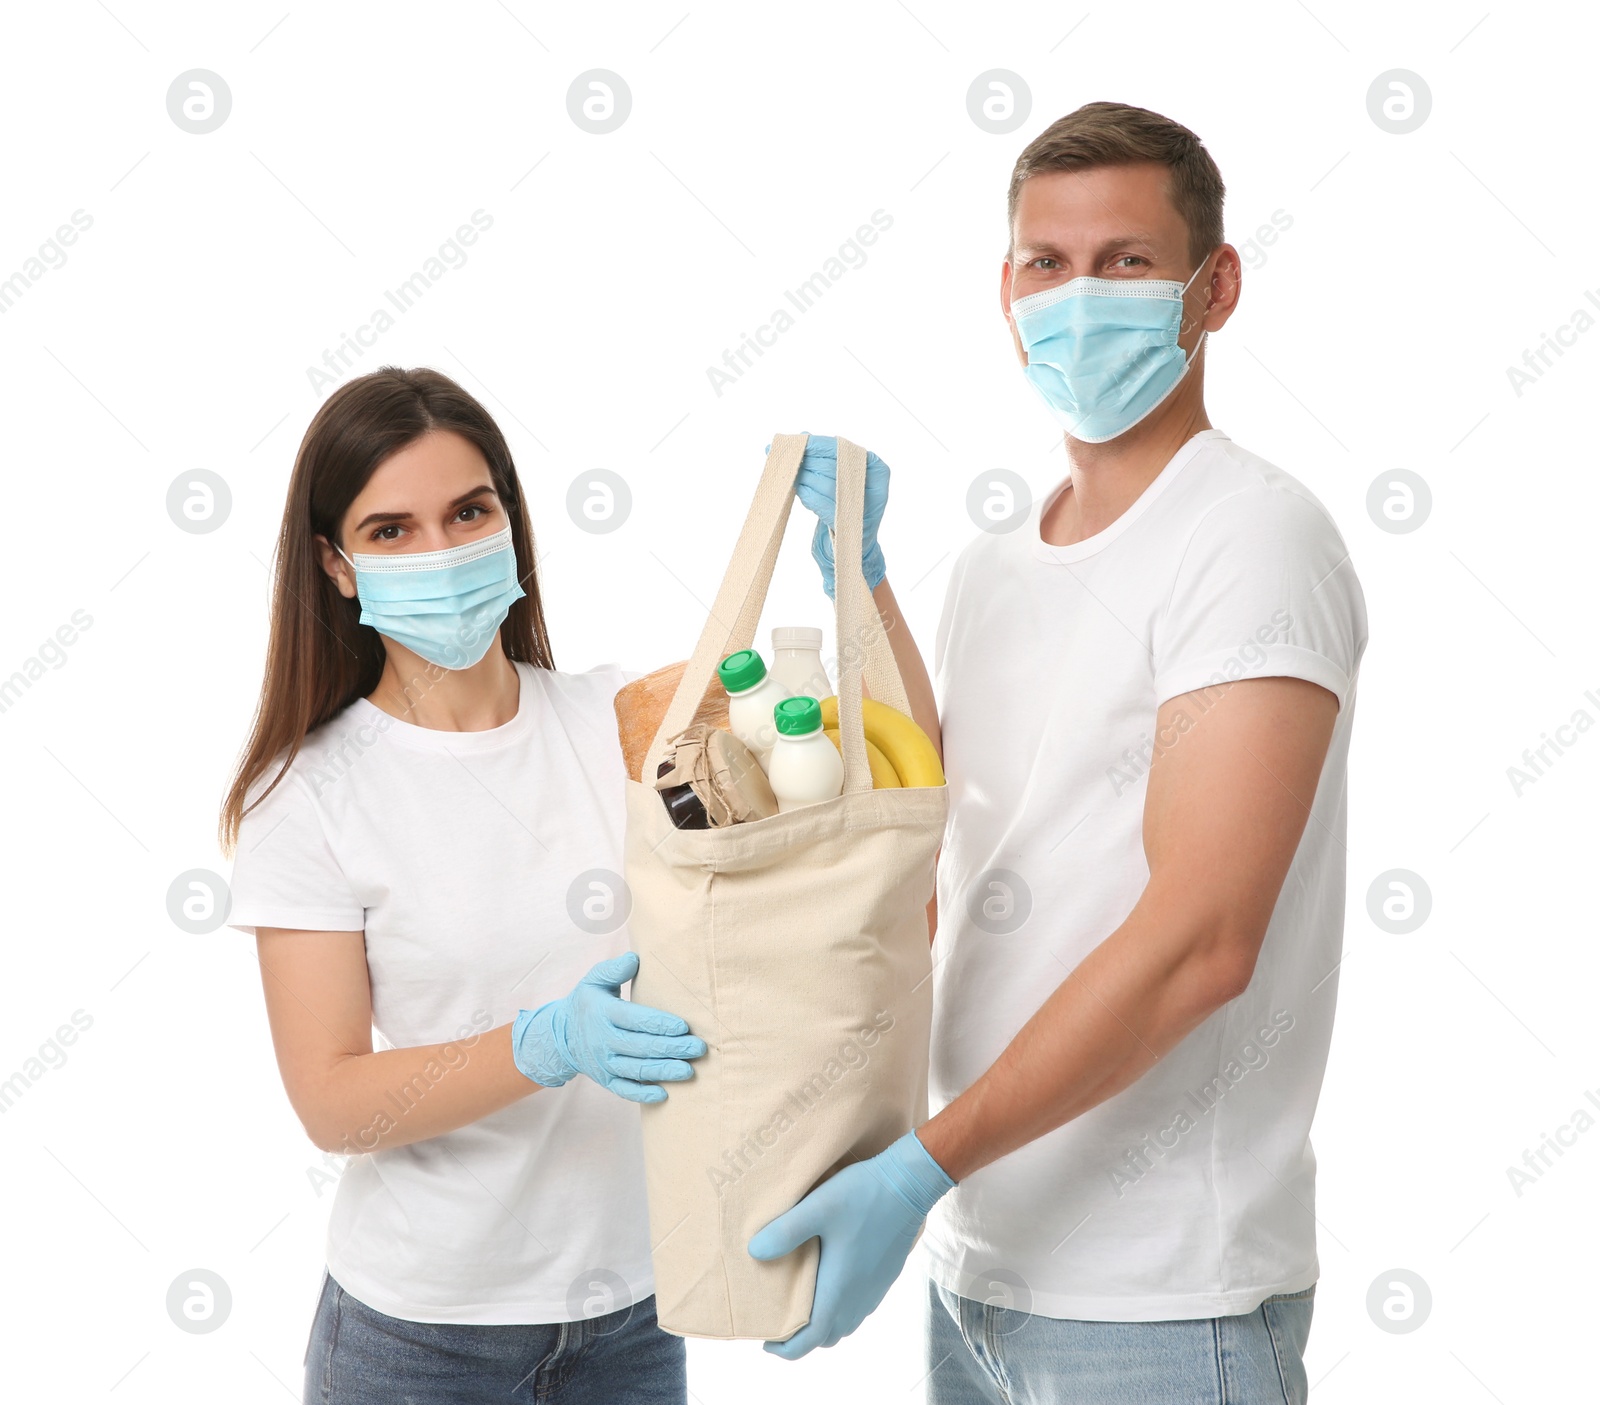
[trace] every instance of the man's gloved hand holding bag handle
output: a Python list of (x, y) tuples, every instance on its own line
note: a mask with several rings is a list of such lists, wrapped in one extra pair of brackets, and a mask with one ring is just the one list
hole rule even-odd
[[(671, 740), (690, 725), (701, 699), (715, 678), (716, 665), (732, 653), (752, 646), (794, 499), (794, 487), (808, 435), (774, 435), (765, 470), (706, 626), (645, 761), (643, 777), (652, 777)], [(864, 672), (870, 696), (909, 715), (909, 704), (888, 639), (859, 565), (866, 451), (844, 439), (838, 441), (838, 476), (835, 536), (847, 545), (835, 545), (836, 568), (846, 599), (835, 601), (841, 737), (845, 744), (846, 790), (871, 788), (860, 716), (860, 680)], [(853, 677), (856, 687), (844, 686)]]
[[(876, 1154), (925, 1118), (931, 984), (925, 911), (947, 810), (944, 787), (873, 789), (860, 714), (863, 676), (873, 698), (909, 714), (906, 693), (860, 565), (865, 450), (838, 440), (836, 636), (844, 794), (834, 800), (723, 829), (676, 830), (654, 788), (629, 778), (625, 874), (632, 898), (629, 926), (640, 961), (632, 998), (679, 1015), (710, 1045), (690, 1081), (673, 1085), (665, 1102), (641, 1108), (659, 1322), (680, 1335), (773, 1340), (789, 1337), (809, 1320), (818, 1253), (815, 1239), (781, 1259), (762, 1264), (746, 1251), (751, 1236), (843, 1166)], [(784, 533), (807, 436), (778, 434), (706, 626), (646, 758), (642, 774), (651, 777), (673, 739), (690, 724), (722, 658), (752, 644)]]

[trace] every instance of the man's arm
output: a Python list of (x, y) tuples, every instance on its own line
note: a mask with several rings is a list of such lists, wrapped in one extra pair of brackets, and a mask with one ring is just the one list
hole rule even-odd
[(902, 616), (886, 576), (872, 593), (906, 692), (913, 719), (926, 733), (942, 757), (942, 739), (934, 691), (924, 660)]
[(956, 1181), (1078, 1116), (1133, 1083), (1209, 1015), (1245, 989), (1311, 806), (1337, 714), (1338, 699), (1320, 686), (1296, 679), (1274, 678), (1240, 682), (1171, 699), (1158, 710), (1158, 736), (1177, 738), (1152, 761), (1144, 810), (1144, 836), (1150, 879), (1133, 913), (1067, 976), (984, 1075), (933, 1119), (873, 1157), (846, 1167), (756, 1234), (749, 1246), (753, 1257), (774, 1260), (815, 1236), (822, 1244), (811, 1321), (795, 1335), (766, 1349), (791, 1360), (841, 1339), (875, 1309), (898, 1274), (931, 1207)]
[[(905, 689), (913, 718), (927, 734), (942, 757), (942, 738), (933, 686), (922, 655), (900, 613), (899, 607), (886, 576), (872, 592)], [(937, 929), (937, 896), (935, 892), (926, 906), (930, 945), (935, 938)]]
[(1130, 916), (1068, 975), (982, 1077), (916, 1133), (935, 1161), (956, 1181), (1071, 1120), (1128, 1087), (1206, 1018), (1248, 986), (1271, 915), (1308, 817), (1339, 706), (1332, 692), (1300, 679), (1269, 677), (1172, 698), (1159, 709), (1157, 735), (1178, 738), (1152, 761), (1145, 804), (1143, 837), (1151, 877)]

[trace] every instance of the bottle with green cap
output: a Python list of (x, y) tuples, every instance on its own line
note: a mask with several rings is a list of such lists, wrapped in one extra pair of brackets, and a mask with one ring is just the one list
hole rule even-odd
[(801, 695), (784, 699), (774, 707), (775, 744), (767, 769), (768, 778), (781, 813), (837, 797), (842, 793), (844, 766), (840, 751), (824, 732), (820, 704), (816, 698)]
[(718, 665), (718, 675), (729, 697), (729, 723), (731, 732), (750, 749), (765, 771), (776, 739), (773, 708), (786, 697), (785, 690), (769, 673), (759, 653), (751, 648), (731, 654)]

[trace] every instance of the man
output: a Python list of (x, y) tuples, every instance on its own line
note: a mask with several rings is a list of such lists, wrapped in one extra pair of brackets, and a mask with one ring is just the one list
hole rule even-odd
[(1239, 303), (1241, 259), (1223, 239), (1223, 180), (1194, 133), (1145, 109), (1094, 102), (1053, 124), (1022, 153), (1013, 172), (1000, 302), (1026, 374), (1064, 428), (1069, 475), (1015, 531), (981, 535), (954, 567), (936, 649), (952, 813), (939, 868), (931, 1120), (880, 1155), (841, 1172), (756, 1236), (751, 1252), (769, 1259), (820, 1236), (819, 1278), (811, 1324), (773, 1351), (791, 1357), (838, 1340), (878, 1305), (929, 1211), (929, 1399), (938, 1405), (1022, 1401), (1304, 1401), (1304, 1351), (1317, 1275), (1313, 1156), (1308, 1138), (1329, 1047), (1342, 936), (1347, 749), (1366, 624), (1362, 594), (1337, 529), (1306, 488), (1211, 426), (1204, 407), (1204, 346)]

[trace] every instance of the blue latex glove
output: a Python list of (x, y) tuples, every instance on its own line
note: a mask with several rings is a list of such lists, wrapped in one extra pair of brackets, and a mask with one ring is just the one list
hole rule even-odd
[[(836, 438), (832, 436), (810, 436), (796, 480), (796, 493), (803, 505), (820, 518), (813, 537), (812, 553), (821, 571), (827, 597), (834, 597), (835, 583), (833, 543), (831, 536), (836, 510)], [(887, 464), (868, 450), (863, 511), (863, 573), (871, 590), (885, 578), (886, 564), (876, 536), (888, 501), (890, 472)]]
[(821, 1244), (814, 1300), (808, 1325), (783, 1342), (766, 1342), (766, 1351), (793, 1361), (819, 1346), (830, 1347), (855, 1330), (878, 1305), (899, 1274), (930, 1210), (955, 1185), (911, 1131), (875, 1157), (845, 1168), (757, 1233), (748, 1244), (750, 1254), (761, 1261), (779, 1258), (816, 1236)]
[(521, 1073), (545, 1087), (559, 1087), (580, 1073), (621, 1097), (639, 1103), (658, 1103), (668, 1096), (659, 1083), (686, 1080), (694, 1075), (688, 1060), (704, 1055), (708, 1046), (690, 1033), (682, 1018), (619, 997), (620, 986), (633, 978), (639, 966), (637, 954), (629, 952), (596, 964), (568, 996), (517, 1015), (512, 1028), (513, 1059)]

